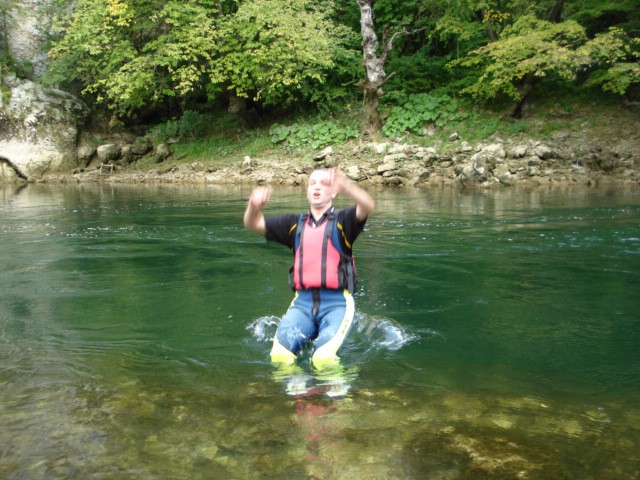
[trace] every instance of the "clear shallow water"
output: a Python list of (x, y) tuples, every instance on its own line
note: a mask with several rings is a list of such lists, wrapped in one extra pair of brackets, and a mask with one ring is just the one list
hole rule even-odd
[[(231, 478), (563, 479), (640, 479), (640, 194), (577, 190), (545, 191), (458, 192), (449, 190), (375, 192), (379, 207), (356, 246), (360, 285), (357, 321), (342, 352), (343, 368), (325, 375), (311, 371), (303, 361), (299, 372), (278, 372), (267, 362), (271, 336), (292, 295), (285, 285), (290, 253), (241, 228), (247, 188), (56, 186), (35, 186), (0, 191), (0, 478), (102, 479)], [(268, 211), (281, 212), (305, 208), (299, 190), (277, 190)], [(307, 395), (292, 396), (291, 379), (302, 379), (311, 390)], [(349, 385), (347, 396), (329, 397), (331, 387)]]

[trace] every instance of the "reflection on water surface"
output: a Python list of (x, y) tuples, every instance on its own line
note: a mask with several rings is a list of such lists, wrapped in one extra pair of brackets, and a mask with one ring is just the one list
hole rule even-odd
[[(22, 190), (0, 189), (0, 478), (39, 478), (162, 479), (166, 478), (399, 479), (569, 478), (640, 479), (640, 355), (637, 350), (640, 328), (640, 199), (635, 192), (508, 190), (497, 192), (377, 191), (378, 209), (356, 247), (360, 284), (357, 321), (343, 350), (341, 370), (315, 373), (304, 360), (294, 372), (278, 372), (268, 362), (269, 343), (277, 321), (292, 298), (285, 283), (290, 253), (242, 229), (241, 216), (249, 190), (241, 188), (72, 186), (58, 187), (31, 185)], [(299, 190), (276, 190), (269, 211), (282, 212), (305, 207)]]

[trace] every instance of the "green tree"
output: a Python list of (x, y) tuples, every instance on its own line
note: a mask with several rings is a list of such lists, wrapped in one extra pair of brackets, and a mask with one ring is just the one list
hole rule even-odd
[(163, 105), (184, 106), (194, 97), (214, 99), (227, 92), (268, 105), (288, 105), (301, 101), (320, 102), (346, 95), (345, 85), (354, 81), (357, 71), (352, 31), (334, 21), (331, 1), (319, 3), (308, 0), (249, 0), (239, 4), (230, 0), (155, 1), (151, 0), (78, 0), (69, 16), (60, 20), (61, 37), (53, 43), (49, 53), (53, 60), (50, 76), (50, 82), (67, 83), (74, 82), (81, 85), (83, 93), (108, 106), (117, 117), (133, 117), (142, 110), (152, 110)]
[[(512, 98), (514, 102), (508, 113), (515, 116), (519, 115), (521, 106), (535, 85), (549, 75), (555, 75), (568, 81), (575, 81), (578, 72), (599, 68), (603, 73), (591, 83), (606, 85), (612, 90), (610, 80), (612, 75), (616, 77), (616, 88), (633, 83), (634, 67), (624, 69), (621, 60), (633, 57), (632, 51), (629, 47), (629, 41), (619, 29), (590, 41), (583, 27), (576, 22), (571, 20), (560, 23), (553, 23), (539, 19), (530, 14), (518, 18), (512, 25), (505, 28), (499, 39), (473, 51), (467, 56), (455, 61), (450, 65), (468, 67), (479, 70), (480, 74), (472, 85), (462, 91), (482, 100), (504, 97)], [(604, 76), (604, 71), (610, 70), (612, 62), (618, 65), (616, 72)], [(620, 78), (629, 73), (626, 83)]]
[(168, 99), (176, 97), (183, 98), (195, 92), (203, 90), (206, 84), (208, 68), (213, 59), (212, 39), (215, 29), (215, 18), (211, 14), (211, 2), (193, 2), (169, 1), (149, 18), (155, 29), (156, 35), (147, 41), (110, 76), (101, 78), (97, 86), (106, 93), (118, 112), (130, 115), (146, 104), (157, 105)]
[(631, 37), (636, 37), (640, 36), (640, 0), (618, 0), (614, 2), (606, 2), (602, 0), (575, 0), (567, 2), (564, 10), (565, 18), (576, 21), (582, 25), (586, 30), (588, 36), (592, 38), (597, 34), (607, 31), (610, 27), (614, 26), (623, 30)]
[(583, 56), (583, 68), (592, 70), (585, 84), (588, 87), (599, 87), (606, 91), (624, 96), (633, 85), (640, 85), (640, 38), (629, 38), (623, 30), (613, 27), (606, 32), (598, 35), (592, 40), (586, 43), (579, 51)]
[(512, 26), (505, 28), (499, 41), (492, 42), (471, 52), (467, 57), (454, 61), (452, 65), (479, 68), (482, 73), (474, 84), (463, 90), (477, 98), (490, 99), (502, 96), (507, 96), (518, 102), (511, 114), (515, 113), (515, 109), (530, 92), (537, 81), (553, 72), (564, 78), (571, 78), (575, 75), (576, 57), (576, 48), (586, 42), (587, 38), (583, 28), (575, 22), (570, 21), (560, 24), (556, 24), (541, 20), (532, 15), (526, 15), (518, 19)]
[(53, 60), (49, 80), (62, 83), (77, 82), (83, 87), (83, 93), (93, 95), (97, 101), (106, 103), (117, 116), (133, 116), (141, 108), (154, 108), (168, 99), (187, 94), (201, 87), (211, 58), (211, 40), (215, 23), (214, 1), (168, 1), (161, 5), (154, 1), (78, 0), (70, 17), (62, 23), (63, 36), (53, 44), (48, 54)]
[(356, 71), (353, 49), (348, 48), (354, 37), (351, 31), (333, 21), (333, 5), (331, 1), (317, 2), (309, 0), (249, 0), (241, 4), (237, 12), (225, 19), (215, 37), (216, 60), (210, 64), (211, 83), (221, 90), (227, 90), (239, 97), (256, 101), (266, 105), (280, 105), (287, 106), (299, 101), (321, 102), (328, 101), (346, 94), (346, 90), (338, 86), (354, 80)]

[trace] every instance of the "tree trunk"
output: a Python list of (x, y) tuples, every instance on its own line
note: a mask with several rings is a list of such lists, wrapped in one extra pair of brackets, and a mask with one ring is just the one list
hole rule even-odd
[(379, 112), (379, 99), (382, 92), (377, 88), (365, 85), (364, 88), (364, 92), (362, 118), (361, 122), (363, 135), (369, 138), (373, 138), (379, 132), (382, 125)]
[(373, 14), (373, 5), (376, 0), (356, 0), (359, 6), (361, 15), (361, 26), (363, 57), (363, 64), (365, 76), (365, 80), (362, 85), (364, 92), (362, 119), (363, 136), (375, 136), (379, 131), (381, 123), (378, 107), (379, 103), (379, 98), (382, 93), (381, 87), (384, 82), (386, 75), (384, 71), (384, 63), (386, 55), (379, 57), (377, 56), (378, 44), (377, 36), (374, 29)]
[[(487, 25), (486, 29), (490, 42), (493, 42), (492, 43), (497, 41), (497, 37), (494, 31), (489, 24), (488, 22)], [(486, 12), (486, 8), (481, 8), (480, 11), (481, 20), (483, 21), (485, 20)]]
[(554, 23), (560, 23), (562, 20), (562, 14), (564, 6), (564, 0), (556, 0), (553, 6), (548, 15), (548, 21)]
[(376, 0), (356, 0), (359, 6), (361, 15), (361, 26), (363, 57), (363, 64), (365, 76), (365, 81), (360, 84), (364, 93), (362, 120), (363, 136), (375, 137), (380, 129), (382, 123), (378, 108), (380, 98), (383, 94), (382, 86), (395, 74), (385, 75), (384, 66), (388, 55), (393, 46), (394, 40), (400, 35), (409, 35), (424, 29), (409, 32), (405, 29), (396, 32), (389, 38), (384, 34), (380, 55), (378, 57), (378, 39), (374, 29), (374, 20), (373, 5)]
[(517, 87), (518, 91), (520, 94), (520, 100), (514, 102), (510, 107), (507, 112), (507, 114), (509, 117), (518, 119), (522, 117), (522, 108), (526, 101), (536, 82), (535, 74), (534, 76), (532, 73), (526, 75), (522, 81)]

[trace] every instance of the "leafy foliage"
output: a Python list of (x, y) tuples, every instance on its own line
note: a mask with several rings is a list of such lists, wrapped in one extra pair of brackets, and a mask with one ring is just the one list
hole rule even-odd
[(5, 58), (8, 54), (8, 35), (10, 20), (10, 13), (14, 7), (13, 2), (2, 0), (0, 3), (0, 58)]
[(511, 26), (504, 30), (502, 38), (472, 52), (465, 58), (452, 62), (453, 67), (458, 65), (480, 69), (481, 73), (475, 83), (462, 91), (477, 98), (488, 99), (505, 96), (519, 101), (523, 95), (520, 86), (553, 74), (568, 81), (575, 81), (578, 72), (594, 70), (589, 85), (600, 85), (603, 89), (621, 94), (625, 92), (631, 84), (638, 83), (638, 59), (637, 41), (628, 38), (622, 30), (614, 28), (589, 40), (583, 27), (574, 21), (551, 23), (528, 15), (520, 18)]
[(359, 132), (357, 128), (351, 125), (341, 125), (335, 122), (329, 121), (324, 121), (313, 124), (299, 123), (295, 123), (289, 126), (285, 125), (275, 124), (271, 127), (269, 132), (273, 143), (283, 143), (292, 149), (297, 150), (307, 148), (318, 149), (334, 143), (341, 143), (351, 138), (357, 138)]
[(599, 0), (581, 0), (568, 2), (565, 11), (566, 18), (573, 20), (581, 24), (585, 29), (589, 37), (592, 37), (599, 33), (607, 31), (610, 27), (614, 26), (621, 29), (631, 36), (636, 36), (640, 35), (640, 2), (637, 0), (621, 0), (614, 2), (606, 2)]
[(595, 64), (596, 68), (590, 75), (585, 85), (589, 87), (600, 87), (605, 91), (621, 95), (625, 94), (632, 85), (640, 84), (640, 38), (629, 39), (621, 29), (611, 28), (608, 32), (598, 35), (584, 46), (582, 50), (588, 64)]
[[(49, 0), (58, 16), (50, 31), (59, 33), (49, 52), (51, 58), (50, 83), (79, 86), (88, 102), (101, 102), (110, 108), (117, 117), (132, 117), (161, 110), (165, 117), (180, 118), (183, 112), (200, 110), (204, 101), (211, 106), (231, 94), (254, 101), (258, 108), (269, 106), (302, 109), (309, 106), (327, 109), (361, 92), (355, 85), (362, 74), (361, 34), (357, 4), (351, 0), (116, 0)], [(640, 31), (640, 5), (638, 0), (623, 0), (613, 3), (596, 0), (433, 0), (376, 0), (376, 24), (382, 41), (403, 28), (412, 34), (397, 37), (388, 60), (386, 91), (405, 97), (444, 91), (454, 97), (462, 91), (478, 99), (520, 99), (527, 92), (522, 86), (543, 81), (578, 85), (578, 81), (617, 94), (629, 93), (638, 82), (638, 35)], [(405, 105), (397, 105), (389, 118), (385, 131), (415, 130), (414, 124), (434, 121), (431, 109), (412, 104), (417, 96)], [(20, 2), (0, 0), (0, 17)], [(0, 49), (0, 64), (18, 69)], [(7, 26), (0, 23), (0, 41), (5, 38), (5, 54)], [(435, 121), (443, 121), (444, 112)]]
[(419, 133), (422, 128), (428, 124), (434, 124), (439, 127), (443, 126), (449, 123), (467, 118), (469, 114), (461, 109), (458, 101), (447, 95), (415, 94), (408, 97), (399, 105), (394, 107), (382, 128), (384, 134), (390, 137), (396, 137), (406, 132)]
[(487, 37), (485, 22), (478, 21), (476, 12), (481, 8), (470, 4), (468, 1), (457, 1), (445, 6), (441, 5), (442, 13), (436, 21), (431, 36), (442, 41), (447, 41), (452, 40), (456, 42), (456, 50), (459, 50), (459, 42), (471, 42), (476, 39), (486, 39)]
[(348, 46), (354, 44), (354, 32), (332, 21), (331, 1), (319, 3), (308, 0), (250, 0), (241, 3), (237, 9), (230, 7), (232, 3), (213, 0), (168, 1), (140, 0), (78, 0), (71, 15), (57, 23), (65, 34), (53, 44), (49, 54), (54, 61), (50, 74), (51, 82), (67, 83), (78, 82), (83, 86), (83, 92), (106, 104), (119, 116), (134, 116), (141, 108), (153, 108), (174, 99), (184, 100), (206, 94), (212, 99), (229, 90), (241, 97), (250, 98), (267, 105), (289, 105), (300, 100), (313, 102), (326, 101), (348, 94), (343, 85), (355, 81), (358, 61), (355, 50)]
[(385, 90), (400, 92), (407, 94), (421, 93), (443, 88), (455, 81), (455, 77), (452, 74), (451, 70), (447, 68), (447, 64), (453, 59), (449, 56), (441, 56), (433, 54), (433, 49), (426, 46), (412, 55), (408, 55), (398, 56), (390, 59), (388, 63), (388, 70), (395, 72), (395, 76), (386, 84)]
[(55, 43), (49, 53), (54, 60), (51, 72), (51, 80), (60, 82), (75, 80), (84, 85), (84, 93), (94, 94), (98, 102), (105, 102), (117, 115), (130, 116), (145, 105), (158, 105), (167, 98), (186, 94), (201, 87), (206, 68), (211, 59), (210, 39), (214, 28), (214, 19), (210, 16), (212, 1), (169, 1), (159, 8), (151, 1), (125, 2), (118, 0), (79, 0), (65, 28), (65, 35)]
[(208, 126), (208, 118), (203, 114), (190, 110), (186, 110), (179, 119), (172, 118), (156, 127), (153, 133), (159, 137), (164, 139), (175, 138), (183, 140), (195, 140), (204, 137), (207, 132)]
[(352, 65), (346, 72), (354, 79), (357, 62), (345, 46), (353, 36), (350, 31), (331, 21), (331, 2), (315, 2), (308, 0), (249, 0), (241, 4), (235, 15), (226, 18), (216, 36), (215, 50), (218, 58), (211, 65), (211, 80), (213, 84), (225, 85), (238, 96), (260, 101), (267, 105), (289, 105), (298, 100), (318, 101), (325, 96), (324, 85), (339, 65)]
[(480, 68), (482, 73), (474, 84), (463, 90), (477, 98), (489, 99), (504, 95), (518, 100), (523, 97), (517, 86), (528, 76), (539, 79), (554, 73), (565, 79), (573, 79), (580, 61), (576, 49), (586, 42), (587, 38), (583, 28), (575, 22), (569, 21), (559, 24), (551, 23), (528, 15), (520, 18), (510, 27), (505, 29), (501, 39), (471, 52), (467, 57), (452, 62), (453, 66), (457, 65)]

